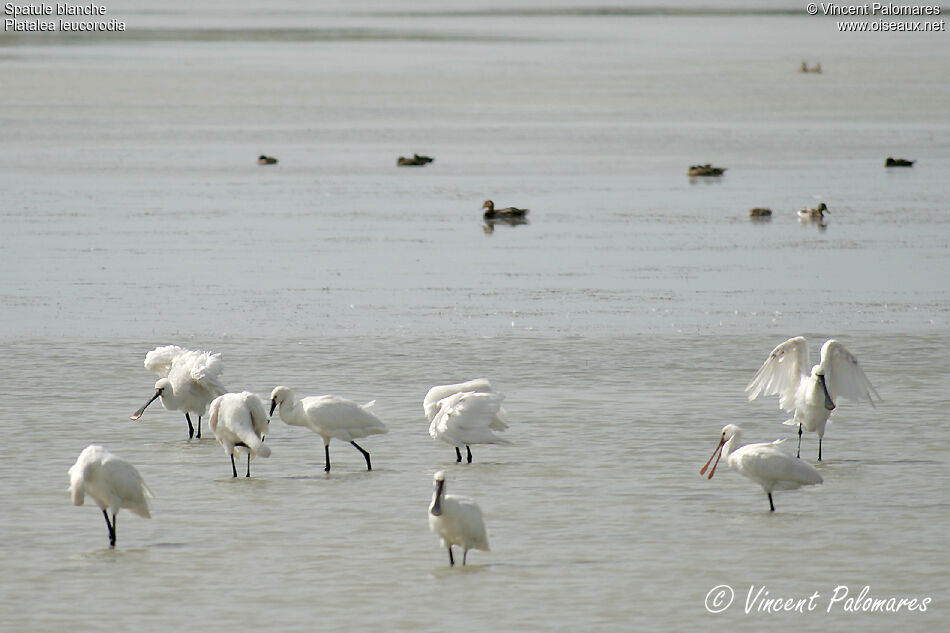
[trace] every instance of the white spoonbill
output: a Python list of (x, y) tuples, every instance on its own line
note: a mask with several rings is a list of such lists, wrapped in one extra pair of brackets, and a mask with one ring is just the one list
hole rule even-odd
[[(440, 409), (438, 402), (452, 395), (465, 392), (496, 393), (487, 379), (479, 378), (460, 383), (436, 386), (430, 388), (424, 399), (424, 410), (427, 420), (431, 423)], [(504, 430), (508, 428), (501, 416), (505, 413), (502, 408), (498, 414), (494, 416), (492, 429), (497, 430)]]
[(169, 345), (157, 348), (147, 353), (144, 362), (145, 368), (157, 374), (160, 378), (155, 384), (155, 394), (139, 409), (131, 415), (131, 420), (137, 420), (154, 400), (160, 397), (165, 410), (183, 410), (188, 426), (190, 439), (196, 435), (189, 413), (195, 413), (198, 417), (197, 439), (201, 439), (201, 416), (206, 413), (212, 400), (228, 391), (221, 383), (219, 378), (222, 371), (222, 364), (220, 354), (201, 351), (186, 350), (178, 346)]
[[(70, 484), (68, 489), (71, 494), (74, 505), (83, 505), (86, 493), (93, 498), (102, 511), (107, 524), (110, 546), (114, 548), (116, 543), (116, 516), (119, 510), (124, 508), (145, 518), (150, 518), (148, 499), (153, 495), (135, 467), (126, 461), (116, 456), (100, 445), (93, 444), (86, 447), (80, 454), (74, 465), (69, 468)], [(110, 510), (112, 514), (111, 522), (109, 515)]]
[(745, 389), (751, 402), (760, 395), (780, 395), (779, 405), (781, 409), (794, 415), (785, 424), (799, 426), (798, 456), (800, 456), (802, 429), (817, 433), (819, 438), (818, 461), (822, 458), (821, 446), (826, 424), (840, 397), (856, 401), (867, 400), (874, 406), (874, 398), (881, 399), (859, 365), (856, 357), (836, 340), (830, 339), (822, 345), (820, 363), (808, 369), (808, 350), (805, 338), (798, 335), (776, 346)]
[(247, 468), (246, 477), (250, 477), (250, 461), (252, 456), (270, 457), (271, 449), (263, 443), (264, 435), (269, 431), (269, 422), (263, 402), (260, 397), (252, 393), (245, 391), (238, 393), (226, 393), (214, 399), (209, 408), (209, 425), (217, 440), (231, 459), (233, 477), (238, 477), (234, 459), (234, 447), (242, 447), (247, 453)]
[(471, 498), (445, 494), (445, 477), (443, 471), (438, 471), (433, 478), (435, 489), (429, 509), (429, 529), (441, 538), (441, 545), (448, 550), (451, 567), (455, 564), (452, 550), (453, 545), (463, 547), (463, 566), (467, 561), (467, 552), (471, 549), (490, 551), (486, 530), (480, 507)]
[(769, 443), (756, 443), (739, 446), (741, 428), (733, 424), (723, 426), (721, 438), (718, 446), (699, 473), (704, 474), (713, 458), (718, 456), (707, 478), (712, 478), (719, 462), (719, 457), (725, 457), (730, 468), (761, 485), (768, 496), (771, 512), (775, 511), (772, 495), (773, 490), (789, 490), (796, 489), (804, 485), (814, 485), (823, 483), (821, 475), (813, 466), (794, 457), (778, 447), (785, 440), (779, 440)]
[(349, 442), (365, 457), (368, 472), (372, 470), (370, 454), (353, 440), (376, 434), (386, 434), (388, 430), (384, 423), (368, 410), (375, 401), (362, 406), (356, 402), (333, 395), (312, 396), (297, 400), (292, 390), (284, 385), (273, 388), (271, 396), (270, 415), (279, 406), (279, 417), (289, 425), (308, 427), (323, 438), (325, 452), (325, 473), (330, 471), (329, 445), (331, 438)]
[(449, 396), (437, 402), (439, 409), (430, 425), (429, 434), (434, 439), (439, 439), (455, 447), (458, 462), (461, 462), (460, 446), (466, 446), (468, 464), (472, 462), (471, 444), (511, 444), (491, 431), (507, 429), (507, 425), (498, 418), (504, 396), (493, 392), (463, 392)]

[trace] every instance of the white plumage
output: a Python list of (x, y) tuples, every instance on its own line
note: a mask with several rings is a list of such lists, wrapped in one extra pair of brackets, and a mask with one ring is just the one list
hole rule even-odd
[(470, 498), (445, 494), (445, 477), (443, 471), (438, 471), (433, 478), (435, 490), (429, 508), (428, 520), (430, 529), (441, 538), (441, 546), (448, 550), (450, 565), (454, 566), (453, 546), (463, 547), (463, 566), (467, 561), (467, 552), (471, 549), (490, 551), (486, 530), (480, 507)]
[(298, 400), (291, 389), (285, 386), (278, 386), (272, 391), (271, 398), (270, 415), (279, 407), (279, 417), (289, 425), (307, 427), (322, 437), (325, 450), (325, 473), (330, 471), (329, 445), (332, 438), (351, 443), (364, 456), (368, 470), (372, 470), (370, 454), (354, 441), (375, 434), (386, 434), (388, 430), (384, 423), (368, 409), (375, 401), (362, 405), (350, 400), (332, 395), (306, 397)]
[[(93, 444), (86, 447), (80, 454), (74, 465), (69, 468), (70, 484), (68, 490), (71, 494), (74, 505), (83, 505), (86, 493), (93, 498), (103, 513), (108, 527), (110, 546), (114, 548), (116, 541), (116, 515), (120, 509), (124, 508), (145, 518), (151, 518), (147, 500), (152, 497), (152, 493), (134, 466), (110, 452), (102, 446)], [(112, 515), (111, 522), (109, 515), (110, 510)]]
[(219, 354), (209, 352), (188, 350), (177, 346), (161, 346), (147, 353), (144, 362), (144, 367), (161, 377), (155, 384), (155, 394), (138, 410), (130, 418), (135, 421), (142, 415), (151, 402), (160, 397), (165, 409), (183, 411), (188, 425), (190, 439), (196, 435), (189, 413), (195, 413), (198, 417), (197, 438), (201, 439), (201, 416), (206, 414), (211, 401), (227, 391), (220, 380), (223, 365)]
[[(487, 379), (481, 378), (460, 383), (436, 386), (430, 388), (424, 399), (424, 411), (427, 419), (431, 424), (440, 409), (439, 401), (458, 393), (470, 392), (487, 393), (496, 393)], [(501, 409), (493, 418), (491, 428), (495, 430), (504, 430), (509, 428), (502, 418), (505, 410)]]
[(466, 446), (468, 464), (472, 462), (471, 444), (510, 444), (507, 440), (500, 438), (492, 430), (503, 430), (508, 427), (499, 417), (504, 396), (494, 392), (463, 392), (451, 395), (438, 401), (438, 410), (430, 424), (429, 433), (432, 438), (441, 440), (456, 447), (457, 461), (461, 462), (460, 446)]
[(830, 339), (822, 345), (820, 363), (809, 369), (808, 348), (804, 337), (799, 336), (789, 339), (776, 347), (756, 373), (746, 389), (750, 401), (761, 395), (779, 395), (779, 408), (794, 415), (784, 423), (799, 426), (799, 456), (800, 454), (802, 429), (812, 432), (817, 432), (819, 439), (818, 461), (821, 461), (821, 444), (827, 422), (840, 397), (855, 401), (868, 400), (874, 407), (874, 399), (880, 397), (862, 370), (855, 356), (836, 340)]
[(250, 461), (252, 456), (269, 457), (272, 450), (262, 441), (269, 428), (269, 421), (262, 399), (255, 394), (246, 391), (238, 393), (226, 393), (214, 399), (211, 403), (209, 411), (209, 425), (217, 440), (231, 459), (233, 477), (238, 477), (234, 461), (234, 447), (242, 447), (247, 453), (247, 470), (246, 477), (250, 477)]
[(723, 426), (721, 438), (718, 446), (699, 473), (704, 475), (713, 457), (717, 457), (708, 476), (710, 480), (715, 473), (720, 457), (725, 457), (730, 468), (761, 485), (768, 496), (771, 511), (775, 510), (772, 495), (773, 490), (791, 490), (806, 485), (822, 484), (823, 479), (814, 467), (787, 453), (778, 446), (785, 440), (779, 440), (769, 443), (756, 443), (739, 446), (741, 428), (733, 424)]

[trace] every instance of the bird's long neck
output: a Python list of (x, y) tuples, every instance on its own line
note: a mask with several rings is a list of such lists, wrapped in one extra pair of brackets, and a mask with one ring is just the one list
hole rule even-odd
[(738, 432), (734, 433), (724, 445), (722, 449), (721, 458), (727, 462), (730, 454), (741, 446)]
[(300, 402), (296, 397), (288, 394), (280, 404), (278, 412), (281, 419), (286, 423), (292, 425), (305, 425), (301, 419), (303, 412)]

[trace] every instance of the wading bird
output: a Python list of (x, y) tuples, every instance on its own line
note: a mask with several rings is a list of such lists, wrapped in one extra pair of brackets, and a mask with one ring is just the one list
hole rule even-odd
[(433, 478), (435, 489), (429, 509), (429, 529), (441, 538), (441, 546), (448, 550), (450, 566), (455, 566), (452, 550), (453, 545), (463, 547), (463, 566), (467, 561), (467, 552), (471, 549), (490, 551), (486, 530), (480, 507), (470, 498), (445, 494), (445, 477), (443, 471), (438, 471)]
[(212, 400), (228, 391), (219, 380), (223, 368), (220, 354), (208, 352), (188, 350), (177, 346), (163, 346), (146, 353), (144, 367), (161, 377), (155, 384), (155, 393), (146, 403), (131, 416), (132, 421), (139, 419), (149, 405), (160, 396), (164, 409), (183, 411), (188, 425), (189, 439), (196, 435), (189, 413), (195, 413), (198, 417), (197, 439), (201, 439), (201, 416), (206, 413)]
[(809, 363), (807, 343), (804, 337), (799, 336), (790, 339), (774, 348), (745, 390), (750, 401), (761, 395), (779, 395), (779, 408), (794, 415), (785, 424), (799, 426), (798, 456), (800, 456), (802, 429), (817, 433), (819, 438), (818, 461), (822, 459), (822, 440), (827, 422), (839, 398), (857, 401), (868, 400), (874, 407), (874, 398), (881, 399), (857, 362), (857, 358), (838, 341), (830, 339), (823, 344), (820, 355), (820, 363), (808, 369)]
[(305, 397), (298, 401), (292, 390), (285, 386), (277, 386), (271, 393), (270, 415), (279, 407), (279, 416), (286, 424), (307, 427), (322, 437), (325, 450), (325, 473), (330, 471), (329, 443), (332, 437), (352, 444), (364, 456), (368, 471), (372, 469), (370, 454), (353, 440), (376, 434), (386, 434), (388, 430), (384, 423), (368, 410), (375, 401), (362, 405), (350, 400), (331, 395)]
[[(458, 393), (469, 392), (496, 393), (488, 380), (483, 378), (479, 378), (459, 383), (434, 386), (428, 390), (423, 402), (424, 412), (427, 420), (431, 423), (440, 409), (439, 401)], [(507, 426), (501, 416), (505, 411), (502, 408), (493, 421), (495, 430), (505, 430)]]
[[(467, 392), (498, 394), (503, 399), (502, 395), (495, 392), (488, 380), (483, 378), (479, 378), (460, 383), (435, 386), (428, 391), (424, 399), (423, 405), (426, 418), (430, 423), (430, 434), (435, 439), (443, 439), (431, 434), (433, 430), (431, 426), (441, 409), (440, 401), (454, 395)], [(498, 411), (492, 414), (488, 428), (492, 430), (501, 431), (507, 430), (508, 426), (503, 419), (504, 409), (500, 406)], [(457, 462), (462, 461), (460, 446), (456, 445)], [(469, 464), (472, 460), (470, 449), (467, 449)]]
[[(116, 516), (119, 510), (124, 508), (145, 518), (150, 518), (148, 499), (153, 495), (135, 467), (126, 461), (116, 456), (100, 445), (93, 444), (86, 447), (80, 454), (74, 465), (69, 468), (70, 483), (69, 490), (74, 505), (83, 505), (86, 493), (94, 499), (104, 515), (107, 524), (110, 546), (114, 548), (116, 543)], [(110, 521), (109, 510), (112, 516)]]
[(500, 418), (501, 406), (504, 396), (494, 392), (461, 392), (445, 397), (436, 403), (438, 409), (430, 424), (429, 433), (432, 438), (441, 440), (455, 447), (458, 463), (462, 460), (460, 448), (465, 445), (467, 456), (467, 464), (472, 462), (471, 444), (509, 444), (510, 442), (495, 435), (492, 431), (508, 429), (507, 425)]
[(775, 511), (772, 495), (773, 490), (793, 490), (805, 485), (821, 484), (823, 479), (814, 467), (792, 456), (781, 449), (779, 445), (783, 440), (767, 443), (756, 443), (739, 446), (741, 428), (733, 424), (729, 424), (723, 427), (719, 444), (699, 473), (704, 475), (714, 457), (716, 457), (708, 476), (709, 480), (713, 477), (720, 457), (724, 457), (729, 467), (750, 479), (760, 484), (768, 496), (771, 512)]
[(269, 429), (269, 422), (263, 402), (256, 394), (245, 391), (238, 393), (227, 393), (214, 399), (209, 408), (209, 425), (217, 440), (221, 444), (231, 461), (233, 477), (238, 477), (234, 459), (234, 451), (237, 446), (247, 452), (247, 468), (246, 477), (250, 477), (250, 462), (252, 456), (269, 457), (272, 450), (262, 442)]

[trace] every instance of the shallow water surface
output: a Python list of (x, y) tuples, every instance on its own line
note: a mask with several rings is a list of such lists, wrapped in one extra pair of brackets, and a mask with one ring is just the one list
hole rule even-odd
[[(784, 9), (761, 13), (738, 1), (721, 13), (666, 14), (635, 4), (599, 16), (565, 3), (524, 2), (516, 12), (476, 3), (457, 7), (419, 0), (394, 12), (388, 4), (244, 5), (227, 15), (176, 3), (114, 7), (138, 28), (125, 39), (0, 39), (1, 118), (5, 132), (0, 160), (0, 314), (0, 476), (3, 631), (142, 630), (592, 631), (805, 628), (934, 631), (947, 619), (947, 347), (950, 342), (948, 266), (948, 106), (946, 34), (840, 37), (832, 23)], [(151, 393), (155, 378), (141, 366), (146, 351), (165, 343), (222, 352), (227, 386), (266, 395), (280, 383), (303, 395), (333, 393), (373, 405), (391, 432), (365, 439), (375, 470), (351, 447), (334, 441), (329, 475), (318, 436), (275, 419), (267, 439), (274, 455), (252, 462), (252, 478), (231, 479), (229, 460), (212, 437), (188, 441), (183, 415), (152, 405), (137, 423), (128, 417)], [(749, 441), (798, 440), (773, 398), (748, 403), (742, 390), (774, 345), (801, 333), (815, 358), (824, 339), (837, 337), (856, 354), (883, 402), (839, 404), (823, 442), (822, 486), (775, 494), (775, 514), (758, 486), (723, 468), (711, 482), (698, 474), (725, 423), (742, 423)], [(456, 464), (452, 447), (429, 440), (421, 402), (429, 386), (481, 376), (505, 393), (511, 446), (475, 446), (473, 465)], [(152, 520), (119, 514), (117, 549), (109, 550), (100, 511), (68, 504), (66, 470), (90, 442), (100, 442), (136, 465), (155, 493)], [(468, 567), (451, 568), (425, 523), (433, 472), (445, 469), (449, 492), (475, 497), (483, 508), (493, 551), (470, 553)], [(932, 597), (926, 613), (854, 613), (830, 600), (839, 586), (877, 598)], [(479, 208), (485, 199), (531, 209), (529, 224), (484, 231)], [(761, 588), (771, 598), (818, 598), (811, 613), (766, 613), (745, 604)], [(729, 167), (722, 179), (688, 179), (685, 168), (700, 161)], [(832, 212), (824, 225), (798, 222), (796, 210), (825, 201)], [(734, 603), (719, 615), (704, 602), (722, 584), (734, 590)], [(417, 151), (437, 158), (423, 169), (396, 169), (395, 157)], [(911, 170), (884, 170), (887, 155), (918, 159)], [(817, 437), (805, 435), (801, 457), (816, 464)], [(823, 64), (821, 76), (796, 74), (801, 59)], [(749, 221), (754, 205), (773, 208), (771, 221)], [(255, 165), (261, 152), (281, 159), (274, 168)]]

